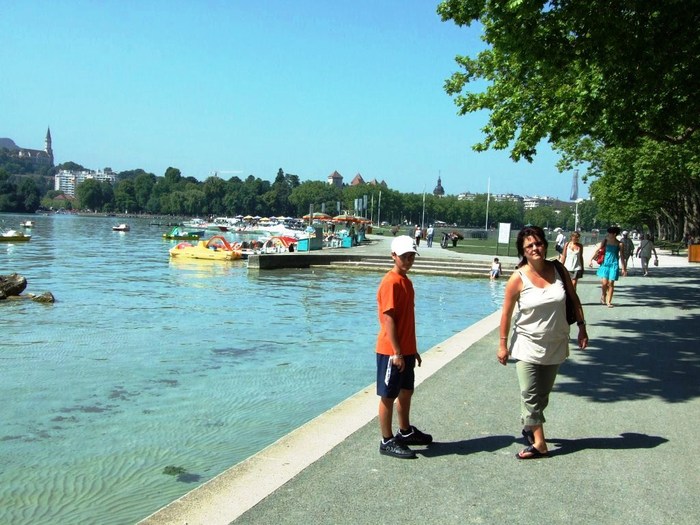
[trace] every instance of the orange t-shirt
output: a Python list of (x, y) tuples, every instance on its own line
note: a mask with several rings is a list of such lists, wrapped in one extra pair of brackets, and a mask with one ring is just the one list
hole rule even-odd
[(415, 293), (411, 280), (407, 277), (393, 271), (389, 271), (382, 280), (377, 292), (378, 312), (380, 329), (377, 340), (376, 353), (387, 355), (393, 355), (394, 351), (383, 321), (383, 314), (391, 310), (394, 311), (394, 318), (397, 330), (397, 336), (402, 354), (408, 355), (417, 354), (415, 326)]

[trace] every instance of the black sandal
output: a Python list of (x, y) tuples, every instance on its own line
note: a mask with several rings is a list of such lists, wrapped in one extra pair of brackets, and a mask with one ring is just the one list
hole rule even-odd
[[(549, 458), (549, 452), (541, 452), (532, 445), (531, 445), (516, 454), (516, 458), (523, 460), (545, 458)], [(531, 454), (527, 456), (523, 456), (523, 454)]]

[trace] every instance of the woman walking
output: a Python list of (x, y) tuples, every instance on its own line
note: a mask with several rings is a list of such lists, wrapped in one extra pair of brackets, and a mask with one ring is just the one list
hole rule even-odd
[(580, 242), (580, 232), (573, 232), (570, 236), (570, 240), (564, 246), (562, 254), (560, 256), (560, 260), (564, 266), (569, 272), (574, 289), (576, 289), (578, 279), (582, 278), (584, 265), (583, 254), (583, 246)]
[(651, 256), (653, 251), (655, 261), (654, 265), (658, 265), (658, 256), (651, 238), (651, 234), (646, 234), (644, 239), (641, 241), (639, 246), (637, 250), (637, 256), (641, 257), (641, 264), (643, 276), (648, 276), (648, 267)]
[(617, 237), (620, 233), (620, 227), (609, 227), (606, 236), (593, 256), (589, 263), (589, 267), (592, 267), (594, 261), (601, 250), (604, 250), (604, 258), (602, 263), (595, 274), (601, 278), (601, 304), (606, 305), (610, 308), (614, 307), (612, 303), (615, 283), (619, 277), (620, 273), (620, 264), (622, 264), (622, 275), (626, 277), (627, 273), (623, 245), (618, 241)]
[[(548, 457), (548, 451), (543, 426), (545, 422), (544, 412), (560, 366), (569, 355), (569, 327), (566, 314), (566, 303), (567, 295), (573, 302), (578, 328), (578, 346), (586, 349), (588, 339), (582, 307), (568, 274), (559, 262), (547, 261), (546, 254), (548, 245), (543, 230), (538, 227), (527, 227), (519, 232), (516, 244), (521, 261), (506, 285), (500, 325), (500, 338), (497, 358), (502, 365), (506, 365), (510, 354), (516, 361), (516, 369), (520, 387), (522, 434), (529, 445), (515, 456), (520, 460)], [(516, 303), (518, 311), (513, 321), (513, 331), (510, 335), (511, 320)], [(510, 347), (507, 341), (511, 334)]]

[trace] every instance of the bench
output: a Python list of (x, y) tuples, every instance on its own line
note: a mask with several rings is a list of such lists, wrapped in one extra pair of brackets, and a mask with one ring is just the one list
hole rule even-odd
[(668, 248), (672, 255), (680, 255), (680, 251), (685, 249), (686, 247), (683, 243), (679, 243), (681, 244), (669, 245)]

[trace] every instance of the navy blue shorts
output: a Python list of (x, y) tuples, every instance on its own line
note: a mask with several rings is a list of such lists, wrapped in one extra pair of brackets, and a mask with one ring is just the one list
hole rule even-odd
[(405, 364), (404, 371), (400, 373), (395, 365), (391, 365), (391, 356), (380, 354), (376, 354), (377, 364), (377, 395), (383, 397), (393, 399), (397, 398), (401, 389), (414, 390), (415, 376), (414, 370), (416, 361), (415, 355), (408, 355), (403, 357)]

